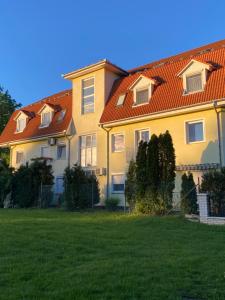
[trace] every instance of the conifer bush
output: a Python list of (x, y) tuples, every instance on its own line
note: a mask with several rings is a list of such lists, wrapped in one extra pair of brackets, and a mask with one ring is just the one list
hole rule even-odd
[(196, 214), (197, 212), (197, 195), (196, 186), (193, 178), (193, 174), (192, 173), (188, 173), (187, 175), (185, 172), (182, 176), (181, 193), (181, 209), (184, 213), (189, 214)]

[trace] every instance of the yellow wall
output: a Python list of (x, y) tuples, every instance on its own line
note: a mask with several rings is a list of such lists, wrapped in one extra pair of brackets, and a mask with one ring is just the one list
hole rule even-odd
[[(11, 166), (15, 168), (17, 168), (21, 165), (17, 164), (16, 163), (16, 152), (21, 150), (24, 154), (24, 164), (29, 161), (33, 158), (41, 157), (41, 146), (47, 146), (48, 144), (48, 139), (44, 139), (40, 141), (26, 143), (12, 146), (11, 149)], [(59, 176), (63, 175), (64, 171), (68, 164), (68, 141), (63, 137), (57, 139), (57, 143), (61, 143), (66, 144), (67, 148), (67, 155), (66, 160), (58, 160), (57, 157), (57, 145), (53, 146), (49, 146), (50, 152), (50, 156), (53, 160), (52, 161), (54, 176)]]
[[(216, 115), (215, 111), (213, 109), (205, 111), (198, 112), (155, 120), (148, 121), (115, 127), (110, 131), (110, 135), (117, 133), (125, 133), (125, 149), (123, 152), (115, 153), (112, 152), (112, 145), (110, 145), (110, 178), (112, 173), (126, 173), (130, 160), (135, 157), (135, 131), (142, 129), (149, 129), (150, 133), (158, 135), (168, 130), (172, 136), (176, 155), (176, 165), (187, 165), (211, 163), (219, 163), (219, 154), (218, 147), (217, 128)], [(185, 122), (190, 121), (196, 121), (198, 120), (204, 120), (205, 128), (205, 141), (188, 144), (186, 141), (186, 137)], [(180, 191), (180, 176), (177, 176), (176, 191)], [(201, 177), (202, 172), (194, 172), (196, 182), (198, 177)], [(222, 141), (225, 147), (225, 139)], [(112, 142), (112, 138), (110, 138), (110, 143)]]

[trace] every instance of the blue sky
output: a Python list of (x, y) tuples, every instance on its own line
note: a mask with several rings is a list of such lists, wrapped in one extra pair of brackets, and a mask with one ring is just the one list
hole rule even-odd
[(140, 1), (115, 0), (111, 1), (95, 0), (96, 1), (62, 0), (0, 0), (0, 85), (7, 89), (15, 99), (25, 105), (64, 89), (70, 88), (70, 83), (61, 78), (62, 74), (105, 58), (125, 69), (131, 68), (202, 45), (225, 38), (225, 20), (224, 16), (225, 2), (221, 0), (214, 1), (204, 0), (190, 0), (185, 4), (181, 0), (161, 1), (144, 0)]

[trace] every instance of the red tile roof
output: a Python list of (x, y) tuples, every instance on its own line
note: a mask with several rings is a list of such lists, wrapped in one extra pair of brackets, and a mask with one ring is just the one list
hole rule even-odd
[[(114, 85), (99, 123), (108, 123), (135, 117), (161, 112), (203, 103), (218, 99), (225, 98), (225, 40), (223, 40), (218, 42), (167, 58), (130, 70), (128, 76), (118, 79)], [(189, 63), (192, 58), (203, 63), (207, 63), (213, 65), (215, 68), (211, 71), (206, 84), (204, 92), (195, 93), (183, 96), (183, 80), (176, 75)], [(133, 104), (133, 92), (129, 88), (132, 84), (141, 74), (150, 78), (155, 78), (162, 83), (154, 88), (153, 94), (148, 104), (134, 107)], [(126, 97), (123, 106), (116, 106), (119, 95), (123, 94), (126, 93)]]
[[(0, 145), (4, 145), (10, 142), (15, 142), (32, 139), (43, 136), (50, 135), (55, 135), (61, 133), (68, 128), (72, 118), (72, 90), (66, 90), (43, 99), (39, 101), (15, 111), (12, 115), (8, 123), (2, 133), (0, 137)], [(52, 107), (56, 108), (52, 121), (49, 127), (44, 128), (40, 128), (41, 121), (41, 117), (38, 113), (46, 103)], [(16, 133), (16, 122), (14, 119), (20, 111), (22, 111), (29, 116), (33, 116), (28, 119), (27, 125), (23, 132)], [(61, 121), (60, 116), (60, 111), (64, 111), (65, 109), (66, 111), (65, 117)]]

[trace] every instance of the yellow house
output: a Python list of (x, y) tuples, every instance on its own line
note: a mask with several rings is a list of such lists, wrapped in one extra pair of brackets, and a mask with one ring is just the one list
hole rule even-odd
[(201, 180), (203, 172), (225, 165), (225, 91), (224, 87), (225, 75), (225, 40), (208, 45), (130, 70), (126, 71), (108, 61), (104, 60), (64, 75), (64, 79), (72, 81), (72, 89), (49, 97), (16, 111), (11, 118), (0, 138), (0, 147), (10, 147), (11, 153), (11, 165), (16, 168), (34, 157), (49, 157), (53, 159), (52, 163), (55, 176), (55, 193), (61, 193), (63, 188), (62, 178), (65, 167), (78, 163), (87, 171), (95, 173), (99, 181), (102, 201), (107, 197), (115, 195), (121, 198), (121, 206), (124, 202), (124, 186), (126, 174), (130, 160), (135, 157), (138, 144), (142, 139), (148, 141), (153, 133), (157, 135), (168, 130), (172, 136), (176, 154), (176, 182), (175, 193), (180, 191), (180, 179), (183, 172), (188, 171), (193, 172), (196, 183)]

